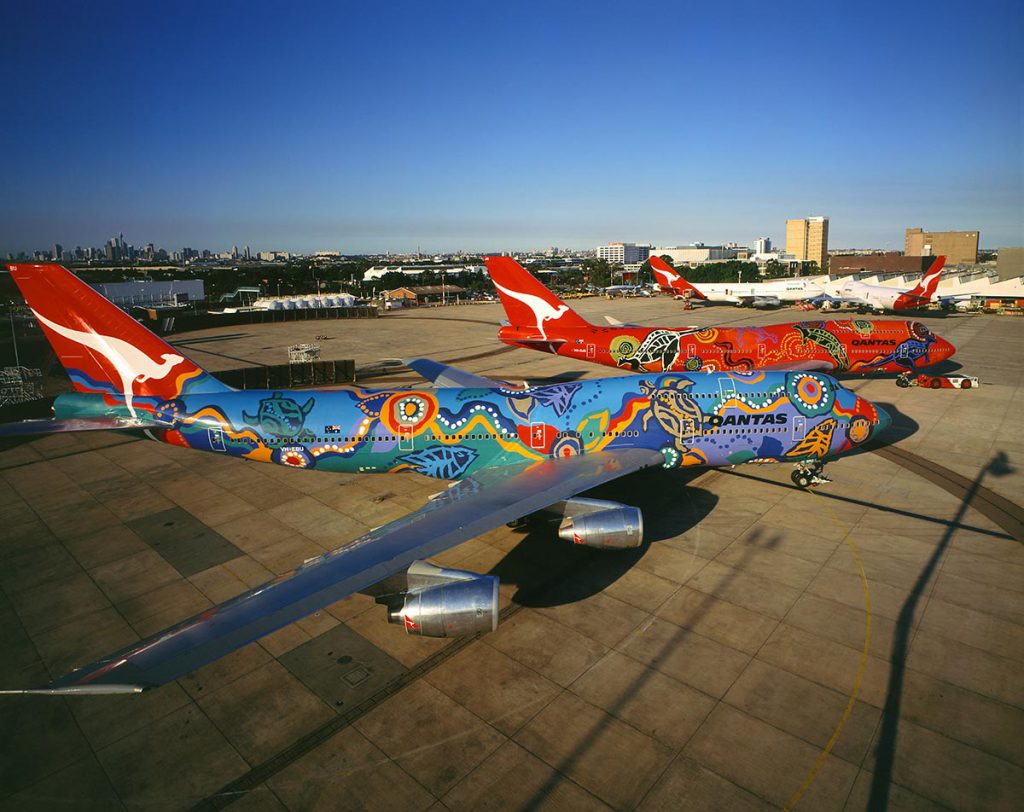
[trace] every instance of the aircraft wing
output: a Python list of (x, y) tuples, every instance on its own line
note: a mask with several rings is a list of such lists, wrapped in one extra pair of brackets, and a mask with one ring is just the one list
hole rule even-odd
[(845, 305), (854, 305), (863, 306), (869, 304), (867, 300), (861, 297), (853, 296), (848, 294), (840, 295), (834, 295), (826, 292), (812, 297), (808, 297), (805, 301), (817, 304), (827, 303), (833, 306)]
[(40, 689), (4, 691), (0, 693), (82, 694), (131, 693), (162, 685), (338, 600), (407, 570), (413, 562), (439, 553), (498, 526), (632, 472), (664, 463), (663, 456), (654, 450), (634, 449), (612, 453), (603, 452), (484, 470), (462, 480), (423, 507), (402, 518), (375, 529), (340, 548), (306, 562), (293, 571), (75, 671)]
[(499, 388), (507, 385), (503, 382), (481, 376), (426, 358), (416, 358), (414, 359), (403, 359), (403, 363), (426, 379), (442, 387), (485, 388)]
[(937, 294), (932, 298), (942, 304), (949, 302), (956, 302), (969, 300), (975, 297), (983, 296), (985, 294), (974, 292), (967, 292), (963, 293), (940, 295)]
[(110, 416), (85, 419), (68, 419), (64, 420), (36, 419), (4, 424), (0, 424), (0, 438), (54, 434), (55, 433), (106, 430), (138, 430), (148, 428), (167, 428), (166, 424), (162, 424), (154, 420), (136, 419)]
[(771, 304), (773, 306), (777, 306), (781, 305), (781, 299), (777, 296), (773, 294), (764, 294), (752, 295), (735, 295), (728, 297), (730, 301), (750, 306), (755, 306), (759, 303)]

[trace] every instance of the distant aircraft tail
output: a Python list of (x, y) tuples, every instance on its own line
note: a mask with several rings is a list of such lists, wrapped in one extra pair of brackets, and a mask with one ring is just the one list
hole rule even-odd
[(486, 265), (512, 327), (520, 329), (535, 329), (543, 340), (548, 338), (548, 332), (552, 327), (567, 328), (589, 327), (588, 323), (511, 257), (486, 257)]
[(684, 295), (688, 292), (693, 298), (705, 299), (705, 295), (698, 289), (685, 280), (678, 272), (657, 256), (650, 256), (649, 262), (656, 278), (661, 287), (670, 289)]
[(919, 297), (926, 300), (930, 300), (936, 291), (946, 259), (946, 256), (937, 256), (931, 266), (925, 273), (917, 286), (907, 292), (909, 295)]
[(56, 264), (11, 264), (8, 269), (78, 392), (123, 396), (129, 412), (136, 416), (137, 399), (151, 398), (150, 407), (158, 400), (170, 400), (183, 394), (234, 391), (217, 380), (64, 268)]

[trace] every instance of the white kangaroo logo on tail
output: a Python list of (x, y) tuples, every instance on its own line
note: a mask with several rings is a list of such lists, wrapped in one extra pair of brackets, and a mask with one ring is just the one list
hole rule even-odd
[(171, 369), (185, 360), (182, 356), (169, 353), (162, 354), (162, 363), (156, 362), (131, 344), (120, 339), (92, 332), (79, 331), (58, 324), (49, 320), (33, 309), (34, 314), (38, 320), (57, 333), (98, 353), (108, 360), (115, 368), (121, 380), (121, 390), (125, 397), (125, 403), (133, 418), (138, 417), (133, 407), (134, 384), (150, 380), (159, 380), (167, 376)]
[(673, 278), (667, 271), (652, 266), (653, 271), (663, 286), (668, 287), (672, 287), (675, 280)]
[(936, 270), (930, 272), (923, 277), (919, 285), (922, 291), (922, 294), (926, 293), (936, 278), (941, 276), (942, 269), (941, 267)]
[(545, 321), (557, 321), (566, 312), (570, 309), (566, 304), (561, 304), (556, 308), (542, 298), (531, 294), (509, 290), (494, 281), (495, 287), (505, 294), (523, 303), (533, 312), (537, 327), (540, 331), (543, 340), (547, 340), (544, 324)]

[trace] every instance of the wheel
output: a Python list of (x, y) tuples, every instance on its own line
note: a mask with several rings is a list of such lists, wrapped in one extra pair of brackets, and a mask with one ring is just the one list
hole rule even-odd
[(934, 389), (941, 388), (942, 384), (941, 380), (937, 379), (933, 379), (930, 383), (930, 387)]
[(791, 475), (791, 479), (796, 485), (802, 489), (810, 488), (811, 480), (810, 475), (804, 472), (795, 469)]
[(970, 388), (972, 387), (972, 383), (969, 379), (965, 379), (960, 384), (961, 388), (965, 389)]
[(903, 388), (907, 388), (911, 386), (911, 382), (906, 376), (901, 374), (897, 377), (896, 382), (896, 386)]

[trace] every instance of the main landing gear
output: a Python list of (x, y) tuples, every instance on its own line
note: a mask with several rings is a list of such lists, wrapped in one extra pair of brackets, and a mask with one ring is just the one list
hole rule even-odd
[(898, 373), (896, 380), (896, 385), (901, 388), (906, 388), (911, 387), (914, 383), (913, 378), (906, 373)]
[(791, 475), (791, 479), (799, 488), (804, 489), (833, 481), (823, 473), (824, 465), (821, 461), (815, 460), (809, 460), (796, 463), (795, 468)]

